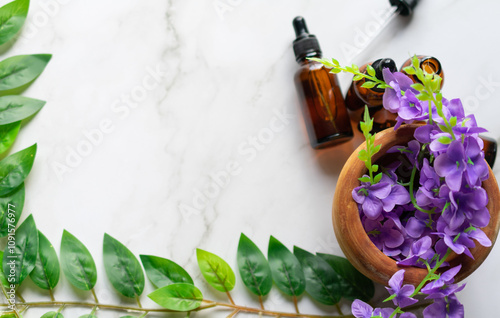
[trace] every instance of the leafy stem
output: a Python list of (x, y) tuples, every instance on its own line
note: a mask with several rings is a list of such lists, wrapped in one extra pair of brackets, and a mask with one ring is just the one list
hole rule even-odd
[[(416, 287), (414, 291), (411, 295), (410, 297), (413, 297), (417, 295), (427, 282), (432, 281), (437, 279), (435, 273), (441, 266), (451, 253), (452, 251), (449, 247), (446, 253), (435, 265), (431, 270), (429, 270), (427, 274), (417, 287)], [(393, 318), (397, 313), (401, 313), (402, 312), (402, 308), (398, 306), (390, 316), (389, 318)]]
[(335, 59), (327, 59), (309, 58), (309, 60), (315, 61), (321, 63), (327, 67), (331, 68), (331, 72), (336, 74), (342, 72), (350, 73), (354, 75), (353, 81), (358, 81), (364, 78), (364, 79), (369, 80), (363, 84), (362, 87), (371, 88), (376, 87), (382, 89), (391, 87), (383, 81), (377, 78), (375, 71), (371, 65), (367, 65), (367, 72), (361, 72), (358, 66), (354, 64), (350, 66), (340, 66), (340, 63)]
[(373, 120), (369, 114), (368, 108), (369, 107), (365, 106), (364, 119), (360, 122), (360, 126), (366, 141), (366, 149), (362, 149), (358, 154), (358, 158), (365, 163), (365, 165), (368, 170), (369, 178), (364, 177), (360, 178), (360, 181), (365, 182), (369, 182), (372, 184), (378, 183), (382, 177), (382, 172), (374, 176), (374, 175), (378, 170), (379, 166), (372, 163), (372, 159), (373, 155), (380, 151), (381, 145), (375, 145), (375, 134), (372, 135), (370, 132), (373, 127)]
[[(59, 307), (59, 311), (66, 307), (87, 307), (111, 310), (139, 312), (145, 314), (150, 312), (157, 313), (178, 313), (178, 311), (160, 308), (144, 308), (137, 306), (114, 305), (91, 302), (65, 301), (38, 301), (36, 302), (24, 302), (18, 303), (19, 306), (36, 308), (37, 307)], [(311, 318), (354, 318), (354, 315), (345, 315), (341, 314), (336, 316), (328, 315), (330, 316), (297, 313), (291, 313), (268, 310), (263, 310), (260, 308), (247, 307), (228, 303), (219, 302), (208, 300), (203, 300), (203, 305), (188, 312), (195, 312), (216, 307), (223, 309), (230, 310), (236, 314), (242, 312), (273, 317), (288, 317)], [(7, 304), (0, 304), (0, 307), (7, 307)]]

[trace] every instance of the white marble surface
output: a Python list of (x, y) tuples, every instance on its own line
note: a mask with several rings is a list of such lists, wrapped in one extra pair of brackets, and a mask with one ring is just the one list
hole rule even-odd
[[(244, 232), (265, 251), (271, 234), (291, 248), (294, 244), (313, 252), (341, 253), (335, 239), (331, 222), (331, 206), (337, 178), (344, 161), (361, 141), (359, 137), (340, 147), (318, 151), (310, 149), (299, 110), (299, 103), (293, 84), (293, 74), (297, 68), (290, 45), (294, 37), (291, 21), (297, 14), (305, 17), (311, 32), (318, 35), (325, 57), (337, 57), (342, 63), (351, 62), (346, 48), (358, 47), (379, 23), (380, 10), (388, 8), (388, 0), (333, 1), (163, 0), (136, 1), (128, 0), (32, 0), (29, 16), (21, 37), (2, 57), (31, 53), (52, 53), (54, 57), (46, 70), (24, 94), (49, 101), (43, 110), (21, 130), (13, 152), (38, 142), (39, 149), (34, 167), (27, 181), (27, 197), (23, 217), (33, 212), (38, 227), (58, 247), (63, 229), (70, 231), (87, 245), (98, 263), (99, 277), (96, 289), (102, 301), (110, 303), (127, 302), (116, 295), (106, 278), (101, 260), (103, 233), (108, 233), (124, 243), (136, 254), (151, 254), (169, 258), (186, 267), (209, 299), (225, 299), (203, 282), (196, 265), (195, 248), (200, 247), (222, 256), (236, 269), (236, 248), (240, 233)], [(498, 1), (422, 0), (412, 20), (397, 19), (354, 62), (361, 63), (381, 57), (392, 57), (400, 64), (411, 54), (429, 54), (440, 58), (446, 74), (445, 96), (463, 98), (492, 138), (499, 139), (500, 65), (498, 61)], [(467, 287), (460, 295), (468, 317), (494, 317), (498, 311), (500, 248), (497, 244), (485, 263), (467, 281)], [(56, 290), (57, 299), (91, 299), (89, 294), (75, 291), (63, 278)], [(233, 293), (236, 302), (257, 307), (256, 299), (248, 294), (238, 277), (238, 285)], [(292, 306), (275, 290), (267, 300), (267, 307), (292, 311)], [(309, 313), (334, 312), (334, 309), (316, 305), (306, 296), (300, 300), (301, 311)], [(30, 299), (46, 299), (27, 282), (23, 292)], [(213, 175), (232, 172), (226, 185), (215, 185)], [(270, 121), (280, 118), (283, 127), (269, 135)], [(75, 317), (88, 311), (68, 309), (66, 317)], [(224, 317), (229, 313), (211, 312), (196, 317)], [(199, 199), (199, 192), (212, 191), (211, 198), (204, 201)], [(351, 76), (340, 75), (342, 87), (346, 89)], [(101, 311), (98, 317), (118, 317), (117, 313)], [(39, 317), (40, 311), (33, 309), (25, 317)], [(155, 305), (144, 296), (144, 306)], [(153, 289), (148, 281), (145, 294)], [(498, 162), (495, 171), (498, 179), (500, 168)]]

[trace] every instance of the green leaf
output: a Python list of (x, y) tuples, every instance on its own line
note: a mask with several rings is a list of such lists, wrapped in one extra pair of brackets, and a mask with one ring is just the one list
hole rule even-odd
[(227, 292), (233, 289), (235, 285), (235, 275), (233, 271), (229, 265), (221, 258), (216, 255), (206, 251), (197, 248), (197, 259), (200, 270), (205, 278), (209, 284), (217, 290), (223, 292)]
[(364, 76), (357, 74), (359, 75), (355, 75), (352, 80), (354, 81), (358, 81), (364, 78), (362, 77)]
[[(370, 177), (362, 177), (358, 178), (359, 181), (362, 182), (370, 182)], [(376, 182), (378, 182), (377, 180)], [(376, 180), (376, 177), (375, 178)]]
[(422, 101), (426, 101), (430, 99), (430, 96), (426, 93), (421, 93), (417, 95), (416, 94), (417, 99), (421, 100)]
[(373, 166), (372, 164), (372, 170), (373, 172), (377, 172), (379, 168), (379, 166), (374, 164)]
[(415, 75), (416, 73), (416, 72), (413, 66), (408, 66), (404, 68), (403, 67), (403, 71), (407, 73), (409, 75)]
[(25, 179), (31, 170), (36, 155), (37, 145), (35, 144), (31, 146), (7, 157), (0, 161), (0, 197), (12, 191), (23, 183)]
[(54, 311), (49, 311), (51, 312), (48, 312), (41, 316), (41, 318), (64, 318), (64, 316), (60, 313), (58, 313)]
[(36, 54), (34, 55), (20, 55), (8, 58), (0, 62), (0, 92), (15, 89), (28, 84), (35, 80), (42, 72), (53, 55), (47, 54)]
[(332, 73), (337, 74), (342, 72), (342, 70), (337, 68), (333, 68), (329, 71)]
[(140, 258), (149, 279), (154, 286), (158, 288), (166, 286), (171, 284), (178, 283), (184, 283), (193, 284), (193, 281), (189, 274), (180, 266), (174, 262), (170, 260), (164, 258), (148, 255), (140, 255)]
[(3, 256), (3, 268), (5, 277), (7, 277), (9, 282), (17, 285), (21, 284), (34, 268), (36, 263), (38, 246), (38, 233), (34, 219), (32, 215), (29, 215), (26, 219), (13, 233), (14, 240), (8, 240), (14, 244), (8, 243)]
[(372, 281), (363, 275), (345, 258), (333, 255), (318, 253), (317, 255), (327, 262), (340, 277), (340, 281), (343, 297), (352, 300), (359, 299), (366, 302), (373, 298), (375, 291), (374, 285)]
[(24, 119), (31, 116), (37, 112), (45, 105), (45, 101), (30, 98), (22, 96), (10, 95), (6, 96), (0, 96), (0, 125), (10, 124)]
[(425, 88), (422, 84), (418, 83), (413, 83), (415, 84), (409, 85), (413, 88), (418, 91), (424, 91), (425, 89)]
[(8, 150), (11, 147), (15, 140), (19, 132), (21, 125), (21, 121), (20, 121), (9, 124), (0, 126), (0, 154), (2, 154)]
[(11, 233), (15, 228), (21, 216), (24, 205), (25, 197), (25, 190), (23, 182), (18, 188), (4, 196), (0, 197), (0, 237), (4, 237), (8, 235), (10, 229)]
[(361, 87), (370, 89), (371, 88), (372, 88), (378, 83), (371, 81), (367, 81), (361, 85)]
[(338, 65), (340, 64), (339, 61), (333, 58), (331, 58), (332, 63), (336, 66), (340, 66)]
[(380, 181), (383, 175), (382, 171), (381, 173), (378, 173), (374, 178), (374, 182), (377, 183)]
[(29, 274), (34, 283), (39, 287), (47, 290), (55, 288), (59, 280), (60, 272), (60, 268), (58, 258), (55, 250), (53, 246), (47, 238), (39, 231), (38, 232), (39, 246), (36, 264), (34, 270)]
[(192, 284), (180, 283), (175, 283), (161, 288), (149, 294), (148, 297), (161, 306), (167, 309), (179, 311), (189, 311), (198, 308), (203, 300), (203, 296), (200, 290)]
[(446, 136), (442, 136), (438, 138), (438, 141), (443, 144), (450, 144), (452, 140), (451, 139), (450, 137)]
[(372, 153), (372, 155), (378, 153), (380, 151), (381, 147), (380, 143), (379, 145), (377, 145), (373, 148)]
[(415, 55), (411, 58), (412, 66), (416, 69), (420, 68), (420, 63), (419, 58)]
[(450, 118), (450, 122), (449, 120), (451, 126), (454, 127), (456, 126), (457, 122), (457, 118), (458, 117), (454, 116)]
[(241, 277), (246, 287), (253, 293), (259, 296), (264, 296), (268, 294), (272, 287), (272, 276), (270, 267), (265, 257), (258, 247), (246, 236), (242, 233), (240, 237), (237, 254), (237, 261)]
[(14, 37), (19, 31), (22, 27), (26, 19), (29, 7), (29, 0), (17, 0), (9, 3), (0, 8), (0, 45), (4, 44)]
[(442, 93), (437, 93), (435, 97), (438, 102), (441, 102), (443, 98)]
[(334, 305), (338, 303), (342, 295), (341, 285), (340, 283), (339, 276), (326, 261), (319, 257), (295, 246), (294, 249), (294, 253), (302, 266), (306, 280), (306, 290), (311, 297), (322, 304), (329, 305)]
[(366, 68), (367, 73), (371, 76), (375, 76), (376, 75), (376, 71), (375, 70), (372, 66), (373, 65), (368, 64)]
[(133, 298), (142, 294), (145, 284), (145, 279), (143, 270), (139, 261), (129, 249), (117, 240), (107, 234), (104, 234), (103, 247), (103, 258), (105, 270), (110, 281), (117, 291), (127, 297)]
[(273, 279), (278, 288), (287, 295), (296, 297), (302, 295), (305, 290), (306, 284), (305, 277), (300, 264), (295, 255), (290, 252), (282, 243), (272, 236), (270, 238), (268, 250), (268, 257)]
[(84, 314), (86, 315), (82, 315), (78, 318), (99, 318), (95, 315), (91, 314)]
[(71, 284), (77, 288), (83, 290), (90, 290), (94, 287), (97, 280), (97, 272), (95, 263), (88, 249), (75, 237), (67, 231), (64, 230), (61, 242), (60, 257), (61, 267), (65, 275)]

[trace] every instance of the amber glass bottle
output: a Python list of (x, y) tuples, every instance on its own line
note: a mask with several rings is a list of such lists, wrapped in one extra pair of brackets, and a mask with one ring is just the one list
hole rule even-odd
[(320, 63), (308, 60), (307, 57), (312, 57), (321, 58), (321, 50), (318, 42), (315, 36), (310, 34), (307, 29), (304, 18), (300, 17), (296, 17), (293, 21), (296, 37), (293, 46), (296, 60), (301, 66), (295, 76), (295, 84), (301, 101), (303, 116), (310, 141), (312, 147), (317, 149), (332, 146), (350, 140), (353, 135), (352, 129), (338, 81), (337, 76)]
[(496, 140), (493, 139), (485, 136), (480, 135), (479, 137), (481, 138), (484, 144), (483, 148), (485, 156), (486, 161), (492, 169), (495, 162), (497, 150), (497, 144)]
[[(441, 89), (444, 83), (444, 73), (439, 60), (432, 56), (418, 55), (417, 57), (419, 60), (420, 66), (426, 73), (431, 74), (437, 74), (443, 79), (441, 83)], [(404, 71), (404, 67), (411, 66), (412, 62), (412, 58), (408, 58), (403, 64), (400, 69), (400, 71), (412, 79), (416, 83), (422, 83), (418, 79), (416, 75), (412, 75), (408, 74)]]
[[(385, 90), (376, 87), (372, 88), (366, 88), (361, 86), (367, 81), (364, 78), (358, 81), (353, 81), (346, 95), (346, 106), (351, 112), (351, 118), (358, 123), (362, 118), (364, 110), (364, 106), (367, 105), (370, 113), (370, 116), (374, 118), (373, 131), (377, 132), (395, 125), (396, 115), (391, 113), (383, 108), (383, 95)], [(367, 65), (371, 65), (375, 69), (377, 78), (383, 80), (382, 70), (387, 67), (391, 72), (395, 72), (397, 69), (395, 62), (389, 58), (379, 59), (373, 62), (362, 65), (359, 71), (366, 74)]]

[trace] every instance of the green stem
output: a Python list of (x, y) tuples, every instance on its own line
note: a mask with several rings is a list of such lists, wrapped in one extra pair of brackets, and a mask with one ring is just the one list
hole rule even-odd
[[(423, 287), (428, 281), (432, 280), (432, 278), (431, 278), (434, 274), (440, 267), (448, 257), (451, 253), (452, 251), (449, 247), (446, 253), (436, 264), (428, 273), (420, 283), (415, 289), (413, 293), (412, 293), (410, 297), (413, 297), (417, 295)], [(401, 307), (398, 306), (394, 311), (389, 318), (393, 318), (398, 312), (401, 312)]]
[(344, 315), (338, 303), (336, 304), (336, 308), (339, 314), (343, 316)]
[(422, 208), (417, 204), (416, 199), (414, 195), (413, 190), (414, 181), (416, 173), (417, 167), (418, 166), (414, 165), (411, 175), (409, 183), (409, 192), (412, 204), (413, 204), (416, 209), (422, 212), (430, 215), (434, 213), (434, 209), (432, 210), (427, 210)]
[[(104, 304), (91, 302), (65, 301), (44, 301), (40, 302), (30, 302), (18, 303), (22, 306), (37, 307), (89, 307), (97, 309), (98, 308), (102, 310), (113, 310), (142, 313), (150, 312), (157, 313), (180, 313), (177, 311), (161, 308), (140, 308), (136, 306), (128, 306)], [(204, 305), (200, 306), (190, 312), (194, 312), (216, 307), (229, 310), (266, 316), (277, 317), (288, 317), (311, 318), (354, 318), (354, 315), (339, 315), (335, 316), (329, 315), (329, 316), (282, 312), (267, 310), (263, 310), (259, 308), (254, 308), (236, 305), (228, 303), (224, 303), (207, 300), (203, 300)], [(9, 306), (7, 304), (0, 304), (0, 308)]]

